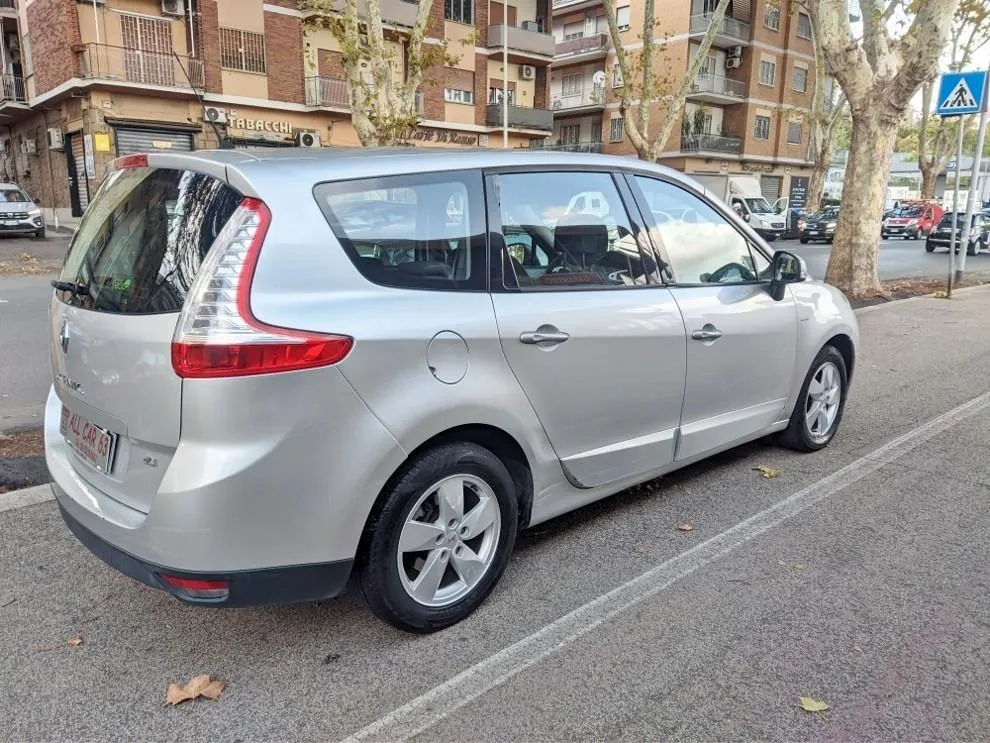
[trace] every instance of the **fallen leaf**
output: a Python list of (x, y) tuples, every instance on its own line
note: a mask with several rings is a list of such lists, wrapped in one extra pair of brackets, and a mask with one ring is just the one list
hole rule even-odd
[(678, 525), (677, 529), (683, 532), (688, 532), (693, 530), (694, 526), (690, 523), (685, 522)]
[(935, 291), (932, 296), (935, 298), (947, 298), (948, 296), (947, 292), (939, 290), (940, 291)]
[(781, 473), (781, 469), (769, 466), (761, 465), (753, 468), (755, 472), (758, 471), (764, 479), (773, 479), (779, 477)]
[(862, 653), (863, 649), (858, 645), (853, 645), (852, 648), (855, 652)]
[(66, 644), (71, 647), (76, 647), (84, 643), (84, 638), (80, 635), (76, 635), (66, 641)]
[(820, 712), (828, 710), (829, 708), (828, 704), (822, 701), (818, 701), (810, 697), (800, 697), (800, 705), (803, 710), (810, 712)]
[(52, 647), (34, 648), (34, 652), (48, 652), (54, 650), (55, 648), (53, 645)]
[(218, 700), (225, 685), (222, 681), (212, 679), (207, 673), (192, 678), (185, 686), (175, 683), (170, 684), (167, 691), (165, 704), (173, 706), (185, 701), (202, 697), (213, 700)]
[(794, 570), (798, 571), (802, 571), (807, 569), (807, 565), (801, 564), (796, 564), (792, 566)]

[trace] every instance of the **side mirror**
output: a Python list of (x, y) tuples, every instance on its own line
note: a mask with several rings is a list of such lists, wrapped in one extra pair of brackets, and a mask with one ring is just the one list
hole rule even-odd
[(786, 251), (777, 251), (773, 257), (771, 265), (771, 279), (769, 287), (769, 293), (774, 300), (779, 301), (783, 299), (786, 285), (805, 281), (807, 277), (807, 270), (805, 262), (801, 257)]
[(751, 215), (747, 212), (742, 214), (742, 219), (746, 222), (750, 222), (751, 220)]

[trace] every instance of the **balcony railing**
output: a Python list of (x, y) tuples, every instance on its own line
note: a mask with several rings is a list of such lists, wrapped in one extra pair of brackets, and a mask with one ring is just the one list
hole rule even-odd
[(689, 90), (689, 94), (701, 94), (705, 93), (742, 98), (745, 97), (746, 89), (746, 85), (744, 82), (730, 79), (726, 77), (717, 75), (699, 75)]
[(5, 74), (0, 77), (2, 84), (2, 101), (7, 102), (11, 101), (22, 102), (26, 102), (26, 97), (23, 79), (21, 76)]
[(489, 50), (502, 49), (507, 43), (508, 49), (519, 52), (547, 57), (553, 57), (555, 53), (555, 41), (553, 36), (544, 32), (536, 21), (524, 21), (521, 26), (489, 25), (487, 32), (487, 44)]
[(733, 154), (740, 154), (742, 142), (740, 137), (708, 134), (693, 134), (691, 135), (683, 135), (681, 139), (681, 150), (685, 152), (713, 152)]
[(102, 44), (88, 43), (77, 54), (79, 75), (84, 78), (126, 82), (177, 88), (203, 87), (205, 83), (203, 60), (181, 55), (120, 47)]
[[(744, 41), (748, 40), (750, 35), (750, 27), (747, 23), (731, 18), (723, 18), (719, 26), (717, 34)], [(706, 34), (714, 14), (704, 13), (691, 16), (690, 21), (690, 35)]]
[(587, 90), (583, 90), (576, 94), (555, 96), (552, 102), (553, 111), (573, 109), (596, 106), (604, 106), (606, 97), (604, 86), (594, 86)]
[[(551, 131), (553, 127), (553, 114), (550, 110), (539, 108), (532, 108), (513, 105), (508, 106), (508, 126), (513, 127)], [(503, 122), (502, 104), (496, 103), (487, 105), (486, 114), (486, 121), (488, 126), (501, 126)]]
[(606, 34), (594, 34), (594, 35), (562, 41), (555, 44), (555, 57), (559, 58), (561, 57), (572, 56), (597, 52), (607, 52), (609, 45), (609, 36)]
[(306, 77), (306, 102), (307, 106), (320, 107), (350, 108), (350, 100), (347, 82), (342, 79), (325, 76)]
[(530, 149), (540, 150), (561, 151), (588, 153), (601, 153), (603, 149), (603, 143), (599, 141), (596, 142), (588, 141), (564, 143), (558, 142), (552, 142), (549, 144), (540, 141), (534, 140), (530, 142)]

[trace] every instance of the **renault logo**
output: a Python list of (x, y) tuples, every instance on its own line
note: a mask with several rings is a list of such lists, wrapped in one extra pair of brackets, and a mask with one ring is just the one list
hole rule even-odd
[(70, 341), (70, 337), (67, 320), (63, 319), (58, 337), (60, 345), (64, 353), (67, 353)]

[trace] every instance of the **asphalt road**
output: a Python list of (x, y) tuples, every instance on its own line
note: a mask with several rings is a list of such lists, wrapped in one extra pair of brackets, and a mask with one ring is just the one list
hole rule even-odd
[[(984, 332), (990, 288), (960, 291), (952, 301), (925, 298), (870, 308), (860, 314), (863, 344), (845, 420), (831, 447), (815, 455), (797, 455), (760, 441), (526, 532), (499, 587), (475, 615), (445, 632), (423, 637), (400, 633), (374, 619), (352, 591), (336, 601), (288, 607), (217, 611), (186, 606), (113, 572), (74, 541), (49, 501), (0, 514), (0, 740), (215, 740), (261, 741), (362, 739), (438, 741), (563, 740), (985, 740), (990, 726), (990, 421), (990, 333)], [(228, 684), (219, 701), (164, 707), (166, 687), (201, 673), (217, 675)], [(827, 712), (806, 713), (797, 706), (801, 695), (828, 703)], [(767, 481), (752, 469), (761, 464), (780, 468), (781, 476)], [(85, 640), (75, 648), (65, 642), (78, 634)]]
[[(0, 348), (17, 350), (0, 354), (0, 431), (35, 425), (41, 421), (43, 405), (47, 394), (49, 367), (45, 335), (50, 276), (0, 277)], [(943, 276), (947, 271), (948, 252), (925, 253), (923, 241), (890, 240), (881, 243), (880, 269), (881, 279)], [(68, 241), (65, 236), (56, 236), (42, 242), (26, 239), (0, 239), (0, 261), (7, 254), (12, 257), (23, 251), (29, 251), (43, 257), (62, 257)], [(827, 244), (800, 245), (796, 240), (774, 242), (773, 247), (792, 251), (805, 258), (812, 277), (823, 278), (826, 272), (830, 248)], [(968, 258), (968, 268), (972, 270), (990, 270), (990, 253)]]

